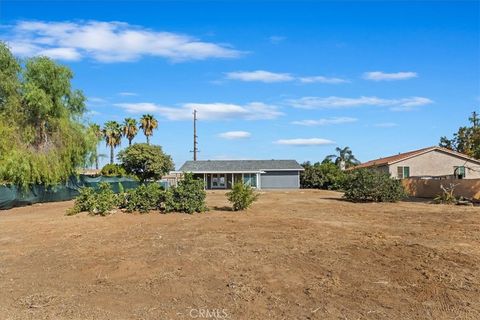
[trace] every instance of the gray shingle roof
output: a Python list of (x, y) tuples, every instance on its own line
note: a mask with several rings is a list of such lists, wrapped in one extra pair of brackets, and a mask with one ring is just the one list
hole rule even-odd
[(178, 171), (189, 172), (213, 172), (218, 171), (218, 172), (241, 171), (258, 171), (263, 170), (267, 171), (282, 170), (293, 170), (291, 171), (303, 170), (303, 167), (299, 165), (297, 161), (293, 160), (204, 160), (200, 161), (186, 161)]

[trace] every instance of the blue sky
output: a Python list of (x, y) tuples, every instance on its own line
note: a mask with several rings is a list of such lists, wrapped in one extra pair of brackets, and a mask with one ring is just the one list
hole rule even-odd
[[(91, 121), (100, 123), (153, 113), (159, 121), (159, 127), (152, 139), (153, 143), (162, 145), (166, 152), (172, 155), (177, 166), (191, 158), (192, 140), (191, 110), (197, 108), (200, 120), (198, 124), (200, 159), (290, 159), (320, 161), (337, 147), (350, 146), (361, 161), (437, 144), (441, 135), (451, 135), (480, 105), (480, 5), (478, 1), (402, 2), (387, 1), (359, 2), (346, 1), (330, 2), (236, 2), (86, 1), (82, 3), (71, 1), (0, 1), (0, 38), (8, 43), (19, 57), (45, 54), (68, 66), (75, 72), (74, 86), (83, 90), (87, 97)], [(134, 141), (142, 142), (146, 139), (140, 133)], [(108, 153), (102, 143), (102, 153)]]

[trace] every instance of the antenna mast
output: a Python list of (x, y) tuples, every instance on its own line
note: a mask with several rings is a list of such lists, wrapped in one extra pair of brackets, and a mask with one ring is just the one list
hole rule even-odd
[(193, 115), (194, 115), (193, 122), (193, 131), (194, 129), (193, 136), (193, 160), (196, 161), (197, 161), (198, 144), (197, 139), (198, 138), (197, 133), (196, 125), (197, 119), (197, 112), (198, 111), (194, 110)]

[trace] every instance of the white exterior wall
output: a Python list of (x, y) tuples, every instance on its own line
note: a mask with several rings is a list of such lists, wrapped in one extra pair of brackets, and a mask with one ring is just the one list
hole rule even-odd
[(448, 153), (437, 150), (433, 150), (426, 153), (389, 165), (389, 171), (392, 177), (397, 177), (397, 166), (406, 166), (410, 167), (410, 177), (421, 176), (434, 176), (453, 175), (455, 166), (465, 166), (466, 170), (466, 174), (465, 179), (473, 179), (480, 178), (480, 164), (465, 159)]

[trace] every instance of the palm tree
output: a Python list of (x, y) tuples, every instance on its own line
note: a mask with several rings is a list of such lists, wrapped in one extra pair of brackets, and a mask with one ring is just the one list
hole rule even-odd
[(147, 139), (147, 144), (149, 144), (149, 137), (153, 135), (153, 130), (157, 128), (158, 127), (158, 123), (154, 116), (150, 114), (146, 114), (141, 117), (140, 122), (140, 128), (144, 130), (143, 131)]
[(114, 148), (120, 145), (121, 143), (122, 132), (122, 128), (120, 124), (118, 122), (114, 121), (109, 121), (104, 124), (103, 135), (105, 139), (106, 143), (106, 145), (110, 147), (110, 163), (113, 164), (114, 162)]
[(137, 122), (135, 119), (131, 118), (127, 118), (124, 120), (123, 127), (123, 135), (127, 138), (129, 142), (129, 146), (131, 146), (132, 141), (137, 134), (138, 132)]
[[(96, 140), (96, 141), (97, 146), (98, 144), (102, 139), (103, 137), (103, 133), (100, 126), (97, 124), (94, 123), (90, 125), (90, 130)], [(93, 153), (92, 152), (91, 158), (92, 162), (95, 162), (95, 167), (98, 171), (99, 167), (99, 160), (100, 154), (99, 156), (98, 151), (96, 147)]]
[(342, 148), (336, 147), (336, 150), (337, 154), (328, 155), (325, 159), (325, 160), (329, 160), (333, 161), (336, 165), (343, 169), (344, 168), (348, 168), (359, 164), (360, 162), (361, 161), (357, 160), (353, 154), (351, 149), (347, 146), (348, 147)]

